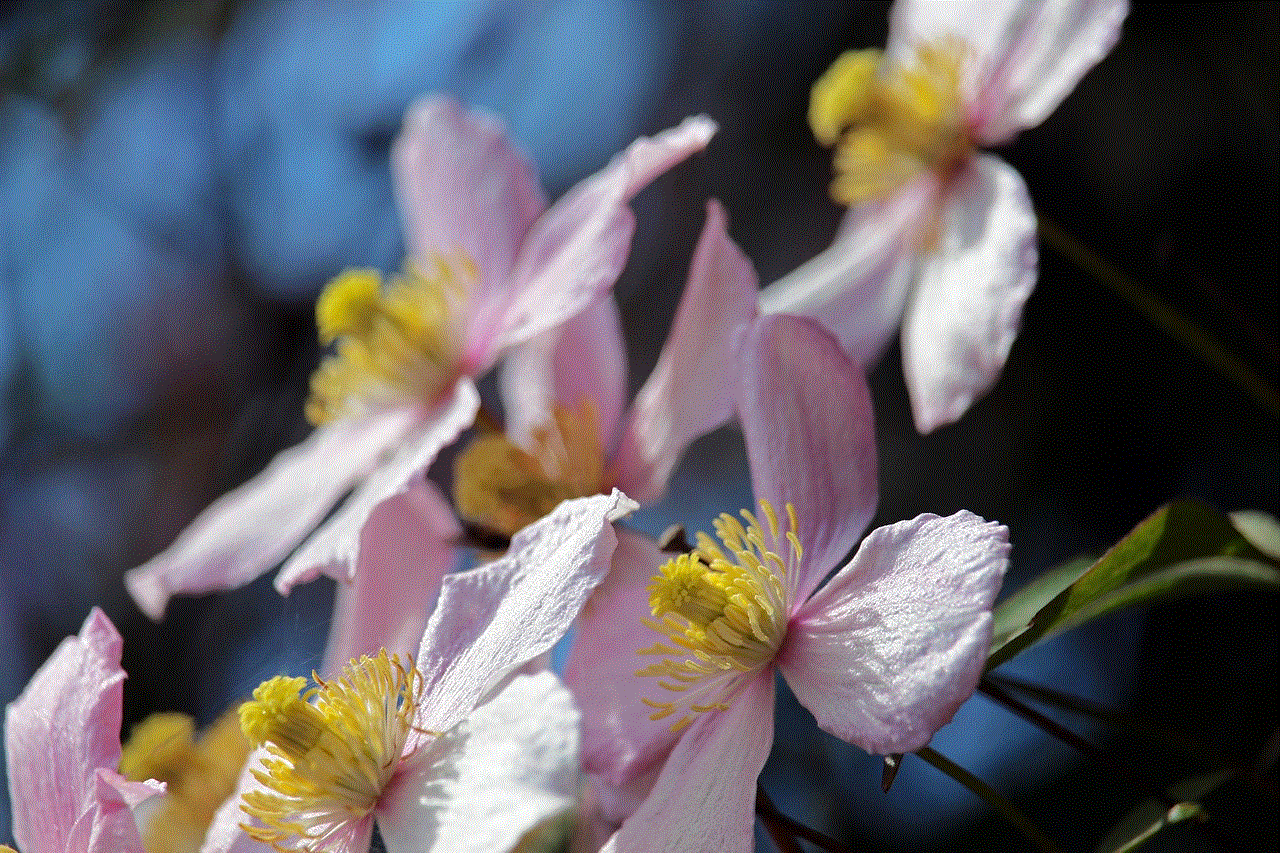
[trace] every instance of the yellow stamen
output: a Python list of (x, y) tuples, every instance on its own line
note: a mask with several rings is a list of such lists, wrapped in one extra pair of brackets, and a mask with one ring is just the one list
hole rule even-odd
[(249, 751), (249, 743), (242, 734), (236, 714), (226, 713), (196, 739), (194, 721), (187, 714), (159, 713), (147, 718), (133, 728), (130, 738), (122, 749), (120, 773), (132, 780), (158, 779), (168, 784), (164, 796), (149, 802), (147, 809), (140, 814), (140, 827), (144, 848), (149, 853), (198, 853), (216, 811), (233, 792)]
[[(696, 714), (728, 707), (743, 674), (757, 671), (773, 659), (785, 635), (790, 603), (788, 574), (801, 557), (794, 509), (787, 505), (789, 528), (783, 536), (772, 506), (761, 500), (761, 510), (768, 527), (767, 533), (755, 516), (747, 510), (740, 512), (747, 525), (724, 513), (713, 523), (720, 545), (704, 533), (698, 534), (694, 552), (677, 556), (663, 565), (648, 588), (652, 618), (643, 621), (671, 642), (640, 650), (641, 654), (661, 655), (663, 659), (639, 671), (636, 675), (656, 677), (660, 688), (685, 695), (674, 701), (642, 700), (654, 710), (651, 719), (663, 719), (680, 710), (681, 715), (671, 727), (673, 731), (690, 724)], [(784, 540), (790, 544), (790, 561), (776, 553)]]
[(528, 448), (519, 446), (500, 433), (485, 433), (475, 437), (454, 464), (454, 501), (460, 516), (507, 537), (551, 512), (563, 500), (600, 493), (604, 485), (604, 457), (596, 409), (590, 401), (582, 400), (576, 409), (555, 405), (552, 422), (534, 430)]
[(836, 176), (831, 188), (833, 199), (845, 205), (887, 196), (925, 169), (945, 173), (969, 157), (974, 146), (965, 121), (961, 96), (962, 74), (970, 49), (957, 38), (952, 37), (918, 45), (910, 62), (890, 63), (876, 50), (852, 51), (840, 56), (812, 88), (809, 119), (816, 138), (824, 145), (839, 144), (834, 160)]
[(412, 264), (383, 286), (376, 270), (347, 270), (329, 283), (317, 302), (317, 330), (322, 343), (335, 345), (335, 353), (324, 360), (311, 378), (311, 395), (305, 407), (308, 419), (316, 426), (342, 417), (355, 416), (414, 400), (429, 404), (457, 375), (460, 356), (456, 328), (464, 294), (477, 273), (473, 263), (464, 257), (451, 264), (438, 258), (431, 261), (429, 274)]
[(368, 816), (399, 766), (420, 698), (421, 677), (410, 661), (407, 667), (384, 649), (375, 657), (350, 662), (340, 677), (325, 682), (313, 673), (317, 686), (302, 693), (306, 679), (277, 677), (266, 682), (254, 692), (254, 700), (241, 706), (240, 719), (245, 735), (256, 745), (266, 745), (270, 757), (263, 759), (263, 769), (251, 771), (265, 789), (245, 793), (241, 808), (248, 815), (261, 821), (263, 826), (243, 826), (250, 837), (278, 848), (323, 851), (336, 842), (353, 823)]

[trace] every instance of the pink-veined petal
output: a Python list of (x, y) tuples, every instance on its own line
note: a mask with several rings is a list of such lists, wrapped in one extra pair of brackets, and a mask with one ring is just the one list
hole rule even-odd
[(651, 539), (628, 531), (618, 531), (618, 543), (609, 573), (584, 604), (565, 668), (565, 679), (583, 713), (583, 768), (587, 773), (600, 775), (611, 785), (619, 787), (662, 759), (680, 735), (670, 731), (671, 719), (649, 720), (653, 710), (642, 703), (642, 697), (655, 698), (661, 691), (654, 678), (636, 676), (636, 672), (653, 661), (637, 651), (670, 641), (644, 624), (643, 619), (650, 616), (648, 583), (670, 556), (662, 553)]
[(1024, 305), (1034, 286), (1037, 273), (1036, 217), (1022, 180), (1015, 170), (994, 156), (984, 155), (975, 158), (954, 180), (942, 203), (937, 250), (921, 256), (916, 287), (904, 314), (902, 336), (903, 369), (917, 427), (923, 434), (959, 418), (975, 399), (991, 387), (998, 378), (1017, 333)]
[(497, 283), (495, 289), (478, 293), (466, 336), (468, 362), (483, 370), (503, 349), (526, 340), (578, 313), (591, 301), (613, 285), (624, 266), (634, 228), (634, 216), (627, 205), (631, 198), (659, 175), (706, 146), (716, 127), (706, 116), (698, 116), (653, 137), (638, 139), (600, 171), (572, 189), (532, 225), (518, 256), (509, 281)]
[(695, 720), (676, 745), (648, 798), (606, 845), (603, 853), (748, 853), (752, 850), (756, 782), (773, 742), (773, 669), (769, 666), (746, 682), (727, 710), (710, 712)]
[(195, 594), (241, 587), (277, 564), (327, 513), (335, 501), (374, 466), (386, 450), (400, 442), (421, 416), (411, 406), (375, 414), (358, 421), (340, 421), (316, 429), (305, 441), (278, 454), (264, 471), (248, 482), (218, 499), (195, 519), (167, 549), (125, 575), (125, 584), (140, 608), (153, 619), (160, 620), (171, 594), (183, 593)]
[(5, 743), (9, 787), (13, 811), (13, 836), (23, 853), (63, 853), (66, 849), (96, 853), (142, 853), (141, 841), (129, 805), (142, 792), (128, 787), (122, 792), (116, 772), (121, 754), (122, 685), (125, 675), (120, 666), (122, 639), (107, 617), (96, 607), (85, 621), (78, 636), (65, 639), (34, 676), (21, 695), (6, 708)]
[(552, 647), (565, 633), (589, 595), (608, 570), (617, 541), (611, 523), (637, 508), (636, 504), (616, 489), (611, 496), (599, 495), (563, 502), (554, 512), (516, 534), (506, 555), (489, 564), (444, 578), (441, 595), (422, 638), (417, 664), (424, 678), (424, 700), (414, 725), (422, 731), (446, 731), (471, 711), (510, 673)]
[(371, 513), (383, 502), (407, 491), (416, 480), (422, 478), (441, 449), (453, 442), (462, 431), (472, 424), (479, 407), (479, 394), (473, 382), (465, 377), (455, 383), (450, 394), (419, 422), (411, 433), (403, 439), (393, 455), (372, 471), (332, 516), (285, 563), (275, 581), (276, 588), (285, 595), (294, 585), (314, 579), (321, 571), (340, 581), (350, 580), (358, 564), (362, 531)]
[[(771, 504), (785, 525), (785, 505), (792, 504), (798, 517), (798, 537), (805, 551), (798, 567), (787, 577), (793, 608), (803, 602), (825, 575), (851, 550), (873, 515), (878, 499), (878, 477), (873, 418), (869, 390), (861, 369), (847, 358), (831, 336), (810, 320), (782, 315), (759, 318), (743, 338), (743, 380), (739, 407), (755, 496)], [(785, 557), (791, 548), (783, 542), (777, 551)]]
[(973, 692), (985, 664), (992, 633), (991, 609), (1008, 562), (1007, 528), (963, 511), (943, 519), (929, 514), (872, 531), (852, 560), (809, 600), (792, 619), (777, 663), (800, 702), (809, 708), (823, 729), (876, 755), (911, 751), (923, 746)]
[(713, 199), (707, 203), (707, 220), (694, 254), (684, 294), (675, 315), (667, 341), (653, 371), (636, 396), (615, 464), (617, 485), (640, 502), (657, 501), (683, 451), (695, 439), (728, 421), (733, 412), (738, 380), (737, 332), (756, 315), (758, 279), (750, 262), (728, 236), (724, 209)]
[(1129, 8), (1126, 0), (1041, 0), (1023, 4), (1006, 28), (1005, 37), (994, 55), (987, 56), (981, 87), (968, 111), (978, 139), (983, 144), (1003, 144), (1021, 130), (1039, 125), (1114, 46)]
[(339, 580), (322, 672), (330, 676), (361, 655), (374, 655), (384, 646), (390, 653), (408, 657), (416, 652), (428, 618), (438, 596), (443, 576), (455, 567), (459, 555), (453, 541), (461, 532), (452, 510), (433, 483), (423, 478), (416, 478), (406, 492), (386, 500), (373, 511), (360, 534), (361, 540), (359, 562), (352, 580)]
[(617, 306), (611, 295), (603, 295), (569, 320), (509, 350), (499, 376), (504, 409), (506, 434), (516, 443), (527, 447), (532, 431), (551, 423), (555, 404), (575, 408), (584, 400), (590, 401), (596, 410), (603, 449), (608, 452), (614, 443), (627, 389), (627, 362)]
[(475, 290), (481, 291), (506, 281), (528, 229), (547, 206), (535, 170), (527, 155), (512, 145), (500, 120), (484, 112), (470, 112), (448, 97), (436, 96), (425, 98), (410, 107), (392, 153), (397, 198), (404, 222), (406, 241), (411, 257), (425, 264), (433, 255), (452, 257), (460, 252), (475, 263), (480, 279)]
[(252, 775), (255, 768), (261, 769), (263, 759), (269, 755), (266, 747), (258, 747), (251, 752), (239, 778), (235, 793), (220, 806), (214, 815), (201, 848), (201, 853), (264, 853), (266, 845), (251, 838), (244, 832), (243, 825), (262, 826), (261, 822), (248, 816), (241, 808), (242, 796), (249, 791), (267, 790), (265, 786)]
[(813, 318), (831, 333), (851, 359), (867, 369), (875, 363), (899, 326), (914, 271), (914, 247), (919, 229), (935, 197), (937, 185), (931, 173), (922, 176), (888, 199), (849, 210), (831, 246), (783, 278), (765, 287), (760, 294), (761, 314), (789, 314)]
[(578, 790), (578, 714), (570, 694), (552, 673), (520, 676), (457, 725), (410, 758), (383, 795), (377, 810), (377, 823), (389, 853), (506, 853), (532, 826), (575, 807)]

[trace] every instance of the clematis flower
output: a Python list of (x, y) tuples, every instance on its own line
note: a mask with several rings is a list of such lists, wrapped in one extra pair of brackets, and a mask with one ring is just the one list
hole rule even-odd
[(991, 607), (1008, 560), (1007, 530), (965, 511), (946, 518), (928, 515), (875, 530), (825, 585), (819, 585), (847, 554), (872, 516), (876, 501), (876, 466), (869, 394), (861, 372), (819, 326), (799, 317), (767, 317), (754, 322), (744, 337), (740, 412), (759, 511), (719, 516), (715, 539), (701, 533), (692, 552), (669, 558), (633, 539), (615, 555), (614, 569), (583, 614), (565, 674), (584, 714), (584, 764), (619, 828), (604, 849), (612, 851), (746, 851), (751, 849), (755, 782), (773, 742), (774, 671), (780, 671), (821, 728), (872, 753), (906, 752), (923, 746), (975, 689), (992, 635)]
[(1037, 274), (1036, 217), (1021, 177), (1008, 164), (980, 149), (1008, 142), (1020, 131), (1039, 124), (1114, 44), (1127, 11), (1125, 0), (1010, 0), (937, 3), (926, 0), (899, 0), (893, 7), (886, 50), (853, 51), (842, 55), (813, 87), (809, 118), (818, 141), (836, 147), (833, 198), (852, 207), (831, 247), (762, 292), (762, 311), (813, 316), (829, 328), (852, 358), (865, 366), (876, 361), (900, 325), (903, 370), (917, 428), (924, 433), (955, 420), (999, 378)]
[[(361, 529), (377, 509), (400, 498), (402, 513), (419, 512), (434, 499), (421, 475), (442, 448), (473, 422), (479, 403), (473, 379), (489, 370), (505, 350), (569, 318), (614, 283), (626, 259), (635, 222), (627, 202), (659, 174), (705, 146), (715, 125), (699, 116), (655, 137), (640, 139), (548, 209), (529, 160), (509, 142), (499, 121), (487, 115), (467, 112), (448, 98), (432, 97), (413, 106), (394, 148), (393, 165), (410, 255), (403, 272), (384, 283), (373, 271), (346, 271), (330, 284), (317, 303), (317, 322), (321, 340), (336, 346), (314, 375), (306, 413), (317, 428), (305, 442), (280, 454), (260, 476), (219, 499), (187, 528), (167, 550), (125, 576), (130, 591), (142, 610), (159, 619), (171, 594), (231, 588), (246, 583), (286, 557), (305, 538), (276, 579), (281, 592), (324, 571), (347, 583), (353, 579), (362, 547)], [(323, 525), (311, 532), (340, 497), (354, 487), (352, 494)], [(427, 507), (427, 526), (439, 522)]]
[(728, 421), (732, 414), (737, 371), (733, 332), (754, 318), (758, 283), (752, 265), (727, 235), (724, 208), (711, 200), (683, 294), (657, 365), (627, 411), (622, 407), (626, 390), (626, 358), (616, 305), (610, 296), (602, 297), (577, 316), (512, 350), (503, 366), (500, 385), (507, 421), (505, 433), (487, 430), (474, 439), (455, 464), (455, 505), (463, 519), (506, 537), (547, 513), (564, 499), (605, 492), (615, 487), (644, 504), (659, 498), (683, 450), (691, 441)]
[(86, 619), (78, 636), (65, 639), (5, 713), (5, 743), (15, 842), (23, 853), (144, 853), (132, 810), (149, 797), (165, 792), (164, 785), (155, 781), (131, 782), (116, 772), (121, 758), (120, 733), (124, 673), (120, 666), (122, 639), (106, 616), (96, 607)]
[(383, 651), (350, 663), (339, 675), (307, 685), (306, 679), (279, 677), (262, 684), (240, 711), (244, 732), (258, 747), (240, 791), (217, 815), (203, 850), (208, 853), (253, 849), (255, 841), (283, 850), (343, 852), (368, 851), (375, 822), (389, 853), (510, 851), (523, 836), (575, 805), (578, 785), (578, 714), (570, 694), (552, 673), (526, 674), (522, 669), (558, 642), (609, 565), (616, 541), (610, 522), (633, 510), (636, 504), (617, 492), (568, 501), (515, 536), (506, 557), (446, 578), (413, 664)]

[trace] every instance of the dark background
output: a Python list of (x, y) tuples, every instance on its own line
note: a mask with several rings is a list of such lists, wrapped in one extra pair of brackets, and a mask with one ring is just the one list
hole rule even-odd
[[(805, 120), (809, 85), (843, 49), (884, 44), (886, 5), (555, 1), (535, 6), (81, 0), (0, 4), (0, 703), (10, 701), (61, 638), (76, 631), (91, 605), (102, 605), (125, 636), (126, 726), (156, 709), (186, 710), (207, 722), (269, 675), (309, 670), (324, 644), (330, 590), (323, 580), (279, 599), (266, 579), (233, 594), (175, 601), (161, 626), (142, 618), (123, 593), (121, 574), (162, 548), (200, 508), (306, 434), (300, 407), (317, 358), (311, 300), (326, 279), (347, 265), (398, 266), (403, 249), (385, 161), (401, 115), (414, 96), (439, 89), (502, 114), (533, 155), (553, 198), (635, 137), (705, 111), (722, 126), (707, 152), (658, 181), (635, 202), (640, 222), (630, 262), (616, 289), (631, 344), (633, 388), (646, 376), (667, 329), (709, 195), (725, 201), (733, 235), (769, 283), (827, 245), (842, 212), (826, 198), (831, 156), (813, 142)], [(872, 375), (882, 459), (878, 523), (966, 508), (1009, 525), (1015, 550), (1008, 588), (1080, 552), (1100, 552), (1167, 499), (1195, 496), (1221, 509), (1280, 509), (1277, 416), (1104, 285), (1042, 242), (1040, 280), (1000, 383), (957, 424), (921, 438), (912, 428), (895, 345)], [(1277, 381), (1277, 6), (1260, 4), (1134, 7), (1119, 44), (1047, 121), (998, 152), (1023, 173), (1037, 208), (1243, 362), (1275, 392)], [(1020, 676), (1132, 710), (1242, 765), (1257, 762), (1270, 740), (1271, 762), (1260, 785), (1233, 784), (1208, 799), (1210, 829), (1180, 828), (1150, 850), (1271, 850), (1276, 843), (1276, 596), (1247, 593), (1184, 601), (1112, 619), (1032, 651), (1014, 663)], [(1022, 850), (1027, 846), (960, 787), (910, 758), (888, 796), (878, 791), (879, 763), (817, 731), (805, 711), (783, 696), (776, 747), (763, 781), (784, 810), (865, 850)], [(1008, 794), (1068, 850), (1089, 850), (1141, 795), (1105, 770), (976, 697), (934, 744)], [(695, 528), (748, 501), (739, 437), (727, 429), (697, 443), (662, 505), (636, 522), (652, 531), (675, 519)], [(1170, 781), (1206, 770), (1172, 749), (1067, 714), (1059, 718)], [(8, 808), (0, 808), (0, 841), (8, 839)]]

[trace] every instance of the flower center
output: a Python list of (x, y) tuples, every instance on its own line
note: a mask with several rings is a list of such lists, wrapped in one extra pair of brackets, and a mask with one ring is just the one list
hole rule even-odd
[(157, 713), (148, 717), (133, 728), (129, 740), (123, 747), (119, 769), (121, 774), (133, 781), (156, 779), (167, 783), (166, 793), (148, 808), (139, 825), (144, 847), (150, 853), (186, 853), (200, 849), (216, 811), (233, 792), (251, 747), (241, 732), (235, 713), (224, 714), (196, 739), (193, 718), (179, 713)]
[(312, 673), (317, 686), (305, 691), (306, 678), (275, 677), (259, 686), (239, 711), (243, 733), (256, 746), (266, 745), (270, 757), (263, 759), (263, 769), (252, 772), (265, 789), (245, 793), (241, 809), (264, 825), (243, 827), (253, 839), (277, 846), (288, 839), (299, 839), (290, 849), (323, 851), (341, 843), (354, 824), (369, 815), (399, 766), (422, 690), (421, 677), (410, 661), (407, 667), (384, 649), (376, 657), (353, 660), (336, 679), (324, 681)]
[(460, 356), (455, 327), (467, 286), (477, 277), (474, 264), (464, 256), (452, 264), (441, 258), (432, 259), (430, 270), (424, 270), (410, 262), (403, 273), (392, 277), (385, 286), (376, 270), (347, 270), (331, 281), (320, 296), (316, 308), (318, 334), (322, 344), (335, 344), (334, 352), (321, 363), (311, 378), (311, 395), (306, 405), (306, 416), (315, 425), (414, 401), (431, 402), (457, 375)]
[(837, 202), (848, 205), (885, 197), (924, 170), (946, 173), (968, 158), (974, 147), (966, 122), (960, 91), (963, 69), (970, 52), (966, 44), (958, 38), (950, 37), (917, 46), (911, 60), (900, 64), (886, 61), (879, 50), (850, 51), (840, 56), (814, 85), (811, 94), (809, 121), (817, 140), (824, 145), (838, 145), (834, 158), (835, 175), (830, 192)]
[(679, 555), (661, 567), (648, 588), (653, 619), (645, 619), (645, 624), (666, 636), (672, 645), (657, 644), (638, 653), (664, 656), (660, 661), (637, 672), (639, 676), (659, 677), (658, 687), (681, 695), (672, 701), (642, 700), (656, 711), (649, 718), (658, 721), (679, 711), (681, 715), (671, 727), (674, 732), (691, 723), (696, 714), (727, 707), (745, 674), (755, 672), (773, 659), (785, 636), (789, 607), (788, 569), (797, 565), (801, 552), (794, 509), (787, 504), (788, 524), (784, 539), (790, 545), (790, 562), (775, 551), (783, 541), (775, 512), (768, 502), (760, 501), (760, 509), (769, 529), (767, 534), (755, 516), (745, 509), (740, 512), (747, 525), (724, 513), (713, 524), (723, 549), (704, 533), (697, 534), (697, 546), (691, 553)]
[(487, 432), (475, 437), (454, 464), (454, 500), (458, 513), (465, 519), (507, 537), (548, 514), (564, 500), (600, 493), (605, 483), (604, 458), (596, 407), (585, 398), (576, 408), (555, 405), (552, 421), (533, 431), (528, 449), (517, 445), (500, 432)]

